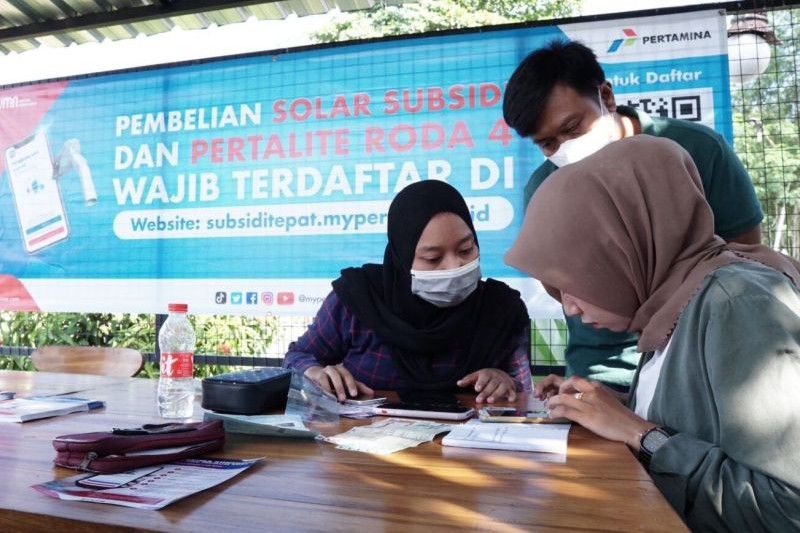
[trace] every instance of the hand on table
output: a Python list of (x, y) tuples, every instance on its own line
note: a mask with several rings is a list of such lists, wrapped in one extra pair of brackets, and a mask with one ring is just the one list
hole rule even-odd
[(493, 368), (485, 368), (471, 373), (456, 382), (459, 387), (467, 387), (474, 384), (474, 389), (478, 394), (475, 399), (476, 403), (481, 403), (485, 401), (489, 403), (504, 399), (513, 402), (516, 398), (516, 386), (514, 380), (505, 372), (501, 370)]
[(567, 381), (562, 377), (555, 374), (550, 374), (538, 383), (535, 386), (533, 392), (534, 396), (542, 400), (546, 400), (555, 395), (561, 393), (578, 392), (574, 390), (567, 390), (561, 391), (561, 386)]
[(356, 380), (348, 370), (342, 364), (323, 366), (314, 366), (310, 367), (304, 372), (304, 376), (310, 379), (319, 385), (323, 389), (336, 395), (340, 402), (344, 402), (348, 397), (356, 397), (362, 394), (370, 397), (374, 395), (374, 391), (363, 383)]
[[(572, 376), (568, 379), (555, 374), (550, 374), (535, 385), (533, 392), (534, 396), (542, 400), (546, 400), (558, 394), (567, 394), (579, 392), (574, 385), (574, 380), (578, 379), (587, 380), (578, 376)], [(627, 403), (628, 394), (616, 391), (599, 382), (592, 382), (602, 387), (615, 397), (623, 404)]]
[[(616, 441), (624, 442), (635, 451), (639, 451), (639, 439), (641, 434), (656, 425), (641, 418), (621, 403), (613, 391), (599, 382), (573, 376), (559, 382), (559, 392), (549, 397), (546, 404), (552, 418), (565, 417), (580, 424), (601, 437)], [(551, 380), (550, 388), (558, 380)]]

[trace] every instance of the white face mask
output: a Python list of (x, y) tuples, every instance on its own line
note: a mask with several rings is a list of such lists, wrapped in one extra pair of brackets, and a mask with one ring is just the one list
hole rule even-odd
[(559, 168), (581, 160), (593, 154), (614, 141), (614, 126), (613, 117), (607, 112), (600, 96), (600, 92), (598, 89), (598, 95), (601, 111), (601, 116), (589, 131), (583, 135), (563, 142), (555, 153), (547, 157), (551, 162)]
[(464, 301), (476, 288), (481, 277), (479, 258), (459, 268), (445, 270), (411, 270), (411, 292), (426, 301), (438, 307), (452, 307)]

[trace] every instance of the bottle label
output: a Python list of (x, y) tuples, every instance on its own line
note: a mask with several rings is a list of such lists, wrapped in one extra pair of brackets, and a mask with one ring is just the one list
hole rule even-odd
[(164, 378), (191, 378), (193, 375), (193, 352), (162, 352), (160, 358), (160, 376)]

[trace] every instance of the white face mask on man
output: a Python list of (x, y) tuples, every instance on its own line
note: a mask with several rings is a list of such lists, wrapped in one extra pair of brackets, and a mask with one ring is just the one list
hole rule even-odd
[(556, 152), (547, 157), (551, 162), (559, 168), (581, 160), (595, 153), (615, 140), (613, 116), (607, 111), (601, 97), (600, 91), (598, 88), (598, 97), (601, 111), (601, 115), (591, 129), (583, 135), (563, 142)]
[(464, 301), (476, 288), (481, 277), (479, 258), (458, 268), (445, 270), (411, 270), (411, 292), (426, 301), (438, 307), (452, 307)]

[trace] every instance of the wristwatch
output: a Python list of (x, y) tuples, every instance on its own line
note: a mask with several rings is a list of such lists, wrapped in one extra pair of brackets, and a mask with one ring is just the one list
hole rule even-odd
[(638, 459), (648, 471), (650, 462), (654, 453), (673, 435), (678, 432), (666, 426), (655, 426), (641, 435), (640, 440), (640, 446), (638, 454)]

